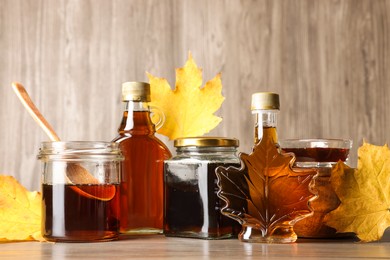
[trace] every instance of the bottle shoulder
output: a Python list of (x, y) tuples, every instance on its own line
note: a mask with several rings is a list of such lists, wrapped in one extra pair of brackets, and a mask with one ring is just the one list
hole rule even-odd
[(172, 156), (170, 151), (166, 145), (159, 139), (156, 136), (152, 135), (135, 135), (131, 136), (127, 135), (120, 135), (113, 139), (113, 142), (119, 143), (121, 150), (125, 150), (132, 149), (136, 150), (141, 146), (143, 150), (147, 149), (154, 150), (158, 150), (164, 154), (166, 158), (170, 158)]

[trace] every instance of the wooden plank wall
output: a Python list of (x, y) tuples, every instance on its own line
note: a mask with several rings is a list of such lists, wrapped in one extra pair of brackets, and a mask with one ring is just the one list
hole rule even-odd
[[(281, 109), (279, 127), (279, 138), (350, 138), (355, 142), (350, 161), (355, 165), (357, 160), (356, 149), (364, 140), (380, 145), (390, 141), (390, 33), (390, 0), (293, 0), (244, 0), (240, 1), (220, 0), (164, 0), (88, 0), (0, 0), (0, 173), (14, 175), (29, 189), (39, 189), (40, 165), (36, 158), (41, 141), (48, 139), (23, 108), (12, 91), (11, 81), (20, 81), (25, 85), (34, 101), (63, 140), (111, 140), (115, 135), (121, 116), (120, 88), (123, 81), (147, 81), (146, 71), (158, 76), (167, 78), (173, 87), (175, 76), (174, 68), (183, 66), (190, 50), (198, 65), (203, 68), (204, 81), (209, 80), (221, 71), (226, 100), (218, 113), (224, 121), (210, 134), (240, 138), (241, 144), (240, 151), (249, 152), (253, 141), (253, 121), (249, 110), (251, 94), (260, 91), (277, 91), (281, 97)], [(164, 139), (171, 148), (172, 143)]]

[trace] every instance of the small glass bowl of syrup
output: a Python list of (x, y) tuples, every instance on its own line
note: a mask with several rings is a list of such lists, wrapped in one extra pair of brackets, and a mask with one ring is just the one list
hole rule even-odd
[(294, 230), (300, 238), (334, 238), (342, 236), (346, 236), (346, 234), (336, 234), (336, 230), (328, 226), (323, 222), (326, 214), (336, 209), (341, 204), (331, 185), (330, 179), (333, 166), (341, 160), (345, 164), (348, 160), (349, 152), (352, 147), (352, 141), (347, 139), (288, 139), (279, 141), (279, 144), (283, 152), (294, 153), (296, 157), (293, 168), (311, 168), (316, 170), (318, 174), (316, 179), (314, 187), (318, 195), (317, 199), (310, 202), (310, 206), (313, 211), (313, 215), (298, 222), (294, 226)]
[(295, 164), (304, 166), (309, 165), (319, 165), (329, 163), (336, 163), (340, 160), (346, 162), (348, 159), (349, 152), (352, 147), (352, 141), (344, 139), (288, 139), (286, 140), (282, 140), (279, 142), (280, 146), (284, 152), (291, 152), (295, 154), (296, 158)]

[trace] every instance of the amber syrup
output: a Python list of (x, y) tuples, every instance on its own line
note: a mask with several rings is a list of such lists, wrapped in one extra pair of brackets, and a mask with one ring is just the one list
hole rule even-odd
[(119, 227), (119, 185), (103, 184), (85, 184), (81, 185), (67, 184), (42, 184), (43, 206), (43, 211), (42, 226), (45, 227), (42, 231), (43, 237), (50, 241), (60, 241), (77, 242), (82, 241), (86, 242), (93, 241), (111, 240), (118, 237)]
[[(171, 157), (169, 150), (159, 139), (154, 136), (155, 131), (154, 126), (150, 119), (149, 111), (135, 111), (130, 113), (125, 111), (121, 125), (119, 129), (119, 136), (114, 141), (118, 142), (123, 155), (125, 159), (122, 164), (121, 201), (121, 208), (120, 229), (122, 233), (162, 233), (163, 223), (163, 162)], [(134, 127), (129, 130), (125, 130), (128, 121), (132, 121)]]
[[(263, 238), (262, 235), (256, 234), (258, 230), (250, 228), (243, 229), (239, 236), (240, 239), (244, 241), (255, 242), (263, 242), (265, 241), (269, 243), (286, 243), (293, 242), (298, 238), (294, 231), (292, 225), (286, 223), (286, 225), (280, 225), (272, 228), (272, 230), (269, 230), (270, 234), (268, 238)], [(255, 130), (255, 142), (257, 146), (261, 142), (265, 142), (274, 143), (277, 148), (279, 149), (276, 127), (263, 127), (263, 134), (260, 140), (258, 136), (258, 128), (256, 125)], [(269, 176), (275, 176), (280, 174), (280, 167), (274, 168), (268, 168), (267, 171), (266, 181), (268, 181)], [(286, 201), (278, 200), (271, 198), (273, 194), (268, 194), (268, 189), (266, 186), (264, 191), (272, 202), (274, 206), (277, 205), (282, 205)], [(297, 202), (301, 200), (301, 194), (296, 192), (296, 196), (294, 193), (288, 195), (290, 201), (295, 201)], [(308, 171), (308, 175), (309, 174), (315, 175), (316, 171)], [(271, 211), (275, 212), (278, 210), (273, 208)], [(245, 235), (251, 238), (245, 240)], [(294, 212), (295, 208), (291, 208), (291, 212)], [(251, 194), (257, 191), (250, 191)], [(253, 239), (251, 236), (253, 235)], [(272, 206), (268, 205), (270, 207)]]
[(296, 162), (338, 162), (339, 160), (343, 161), (347, 160), (350, 149), (344, 148), (330, 148), (314, 147), (312, 148), (283, 148), (283, 151), (287, 152), (291, 152), (295, 154), (296, 158)]

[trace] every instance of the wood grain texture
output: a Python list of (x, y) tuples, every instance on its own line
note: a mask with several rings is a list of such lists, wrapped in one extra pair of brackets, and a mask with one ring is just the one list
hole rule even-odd
[[(38, 0), (34, 1), (12, 0), (0, 0), (0, 173), (15, 175), (28, 189), (39, 189), (40, 165), (36, 158), (41, 141), (48, 139), (26, 112), (11, 89), (11, 81), (18, 81), (24, 84), (35, 103), (63, 140), (110, 140), (115, 136), (121, 115), (120, 88), (123, 81), (147, 81), (146, 71), (167, 79), (174, 86), (175, 68), (183, 66), (190, 50), (198, 65), (203, 68), (204, 83), (221, 71), (226, 100), (218, 113), (224, 120), (210, 135), (235, 137), (241, 140), (240, 151), (249, 152), (253, 141), (253, 121), (249, 108), (252, 93), (260, 91), (277, 91), (281, 98), (279, 138), (350, 138), (355, 142), (351, 156), (352, 166), (357, 162), (356, 149), (364, 140), (380, 145), (390, 141), (390, 86), (390, 28), (390, 0), (330, 0), (322, 1), (302, 0), (292, 1), (274, 0), (210, 1), (106, 0)], [(171, 148), (173, 144), (164, 139)]]
[(0, 255), (7, 259), (26, 259), (26, 255), (30, 260), (41, 259), (162, 259), (186, 259), (190, 260), (197, 259), (235, 259), (239, 260), (244, 259), (313, 259), (387, 259), (390, 253), (389, 240), (385, 240), (375, 243), (357, 243), (350, 240), (321, 240), (299, 239), (297, 243), (289, 244), (273, 244), (247, 243), (241, 242), (236, 239), (214, 240), (208, 240), (166, 237), (161, 236), (135, 236), (128, 239), (121, 239), (117, 241), (97, 243), (44, 243), (34, 242), (12, 243), (2, 244)]

